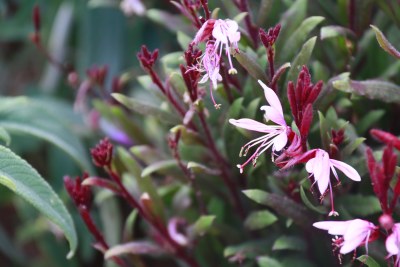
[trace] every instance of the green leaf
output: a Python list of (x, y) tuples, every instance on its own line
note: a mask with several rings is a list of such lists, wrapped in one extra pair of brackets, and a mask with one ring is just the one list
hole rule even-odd
[(309, 61), (316, 42), (317, 37), (312, 37), (303, 45), (300, 51), (293, 61), (289, 70), (286, 80), (285, 85), (289, 81), (295, 81), (296, 78), (303, 65), (307, 65)]
[(301, 185), (300, 188), (300, 195), (303, 202), (307, 207), (316, 212), (322, 214), (326, 214), (326, 210), (325, 208), (321, 206), (317, 207), (313, 205), (307, 197), (303, 187)]
[(260, 5), (258, 10), (257, 19), (257, 25), (264, 25), (266, 19), (267, 19), (269, 11), (270, 11), (273, 3), (273, 0), (261, 0)]
[(329, 25), (330, 26), (321, 27), (320, 34), (321, 41), (329, 38), (339, 37), (337, 36), (355, 35), (349, 29), (341, 26), (337, 26)]
[(294, 33), (292, 34), (283, 47), (281, 52), (282, 53), (278, 54), (282, 56), (281, 61), (284, 62), (288, 61), (299, 49), (304, 42), (311, 31), (319, 24), (324, 20), (324, 17), (317, 16), (313, 16), (308, 18), (304, 20)]
[(203, 140), (202, 139), (198, 133), (190, 129), (183, 125), (178, 125), (170, 129), (170, 132), (175, 134), (178, 132), (180, 132), (181, 136), (181, 140), (185, 143), (183, 144), (192, 145), (199, 145), (204, 144)]
[(166, 111), (162, 110), (159, 108), (146, 103), (142, 103), (144, 102), (133, 98), (126, 97), (125, 95), (117, 93), (113, 93), (112, 95), (115, 99), (126, 107), (140, 114), (147, 116), (152, 116), (156, 118), (161, 122), (165, 122), (166, 123), (175, 125), (180, 123), (180, 121), (178, 117), (173, 115), (173, 113)]
[(205, 234), (208, 230), (209, 231), (212, 226), (214, 221), (215, 221), (216, 216), (212, 215), (202, 215), (190, 228), (190, 232), (194, 235), (200, 236)]
[(339, 205), (342, 205), (344, 209), (345, 209), (350, 213), (355, 216), (359, 216), (364, 217), (372, 215), (381, 212), (381, 207), (378, 199), (374, 196), (352, 195), (344, 195), (339, 198), (338, 198), (336, 203)]
[(303, 227), (310, 227), (312, 223), (312, 217), (307, 210), (302, 206), (285, 196), (282, 196), (274, 193), (270, 193), (257, 189), (250, 190), (244, 190), (243, 193), (249, 198), (257, 203), (267, 206), (275, 210), (279, 214), (285, 217), (292, 219), (297, 224)]
[(112, 247), (105, 252), (104, 257), (105, 259), (109, 259), (116, 256), (119, 256), (127, 254), (139, 255), (148, 254), (152, 255), (156, 254), (160, 254), (164, 252), (162, 248), (155, 244), (151, 242), (147, 241), (134, 241), (126, 243), (117, 245)]
[(365, 134), (366, 132), (373, 124), (378, 122), (384, 116), (385, 112), (385, 110), (371, 110), (373, 111), (369, 111), (355, 126), (358, 134), (361, 135)]
[(257, 258), (257, 263), (259, 267), (282, 267), (284, 266), (275, 259), (267, 256), (262, 256)]
[(307, 246), (304, 240), (298, 237), (294, 236), (281, 236), (275, 241), (273, 245), (272, 250), (288, 250), (305, 251)]
[(49, 112), (49, 110), (43, 102), (38, 102), (34, 99), (23, 97), (5, 97), (0, 99), (0, 127), (11, 134), (15, 133), (29, 135), (37, 137), (51, 143), (59, 148), (69, 155), (81, 168), (92, 172), (92, 166), (86, 155), (86, 151), (80, 141), (75, 134), (73, 134), (66, 124), (64, 124), (65, 119), (54, 112)]
[(177, 34), (177, 40), (182, 49), (185, 50), (187, 49), (189, 44), (192, 40), (190, 37), (181, 31), (178, 31)]
[(9, 146), (11, 142), (11, 137), (7, 131), (2, 127), (0, 127), (0, 140), (1, 140), (7, 145), (5, 146)]
[(262, 210), (264, 211), (259, 211), (253, 212), (247, 217), (244, 223), (245, 227), (251, 230), (257, 230), (262, 229), (276, 222), (277, 218), (274, 214), (267, 210)]
[(77, 237), (74, 225), (71, 217), (64, 205), (57, 195), (45, 180), (24, 160), (5, 147), (0, 146), (0, 184), (2, 184), (30, 203), (51, 221), (59, 227), (65, 235), (70, 245), (70, 251), (67, 256), (67, 258), (73, 257), (77, 247)]
[(233, 18), (233, 20), (237, 22), (238, 23), (240, 23), (248, 14), (248, 12), (242, 12), (240, 13)]
[(156, 9), (148, 9), (146, 13), (147, 17), (151, 20), (159, 24), (172, 32), (177, 33), (175, 32), (181, 31), (185, 33), (190, 33), (191, 31), (189, 24), (185, 23), (185, 22), (182, 17), (183, 16), (173, 15), (164, 11)]
[(357, 258), (357, 260), (361, 262), (363, 264), (369, 267), (380, 267), (380, 266), (371, 256), (367, 255), (363, 255)]
[(158, 172), (163, 174), (167, 171), (172, 170), (170, 169), (176, 170), (177, 168), (177, 163), (175, 159), (171, 159), (173, 160), (168, 160), (158, 161), (156, 162), (151, 164), (145, 168), (143, 170), (141, 174), (142, 177), (145, 177), (153, 174)]
[(400, 52), (389, 42), (385, 36), (376, 26), (372, 25), (370, 25), (374, 32), (375, 32), (376, 38), (378, 42), (382, 49), (391, 55), (397, 58), (398, 59), (400, 59)]
[(378, 80), (356, 81), (349, 78), (350, 73), (344, 73), (340, 80), (333, 81), (333, 87), (341, 91), (349, 93), (353, 93), (357, 95), (364, 96), (370, 99), (375, 99), (380, 100), (387, 103), (400, 103), (400, 87), (392, 83)]
[(202, 164), (195, 162), (188, 162), (187, 167), (189, 169), (195, 173), (201, 174), (199, 173), (205, 173), (211, 175), (218, 175), (221, 173), (220, 170), (218, 170), (212, 169), (208, 167), (203, 164)]
[(367, 139), (363, 137), (359, 137), (354, 140), (352, 140), (343, 148), (342, 153), (344, 156), (348, 156), (352, 154), (352, 153)]
[(246, 70), (251, 76), (257, 80), (261, 80), (266, 84), (268, 84), (268, 78), (265, 73), (261, 67), (257, 62), (256, 59), (251, 56), (248, 52), (240, 51), (240, 53), (238, 53), (234, 54), (234, 56), (237, 60)]

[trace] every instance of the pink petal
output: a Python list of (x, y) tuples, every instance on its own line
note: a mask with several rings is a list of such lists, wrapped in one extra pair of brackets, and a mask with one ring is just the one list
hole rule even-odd
[(272, 150), (275, 151), (280, 151), (284, 148), (287, 143), (288, 140), (286, 132), (283, 132), (277, 136), (273, 139), (273, 143), (274, 143)]
[(202, 84), (208, 81), (209, 77), (208, 74), (204, 74), (204, 75), (200, 81), (197, 83)]
[(313, 158), (311, 159), (306, 163), (305, 168), (306, 166), (306, 170), (308, 173), (312, 173), (314, 172), (314, 168), (316, 160), (317, 159)]
[(350, 240), (348, 240), (344, 241), (343, 245), (340, 250), (341, 255), (342, 254), (346, 254), (354, 250), (365, 240), (366, 236), (367, 235), (360, 235), (355, 238)]
[(238, 31), (239, 27), (237, 22), (233, 20), (227, 19), (226, 18), (225, 23), (228, 29), (228, 32), (233, 33)]
[(270, 120), (277, 124), (282, 126), (286, 126), (285, 120), (284, 119), (281, 113), (271, 106), (266, 106), (266, 105), (259, 108), (264, 111), (265, 111), (265, 117), (267, 121)]
[(211, 30), (215, 22), (215, 20), (214, 19), (210, 19), (205, 22), (196, 34), (194, 39), (193, 41), (196, 45), (201, 42), (207, 39), (211, 34)]
[(318, 188), (321, 194), (325, 194), (324, 193), (328, 187), (330, 180), (330, 173), (329, 158), (328, 153), (322, 150), (318, 150), (316, 154), (316, 159), (317, 159), (314, 164), (314, 177), (318, 185)]
[(227, 43), (228, 43), (226, 32), (223, 28), (223, 24), (225, 24), (225, 22), (224, 21), (219, 19), (215, 21), (214, 28), (212, 32), (212, 35), (216, 40), (226, 44)]
[(321, 221), (323, 222), (318, 222), (313, 224), (314, 227), (324, 230), (327, 230), (329, 234), (334, 235), (343, 235), (346, 231), (351, 221)]
[(361, 181), (361, 178), (357, 171), (354, 168), (347, 164), (343, 162), (332, 159), (330, 161), (332, 165), (341, 171), (349, 178), (355, 181)]
[(352, 220), (346, 232), (343, 236), (345, 240), (349, 240), (357, 238), (361, 235), (362, 236), (366, 237), (368, 232), (369, 231), (375, 226), (371, 223), (367, 221), (359, 219), (354, 219), (356, 220)]
[(397, 234), (393, 233), (386, 238), (386, 242), (385, 243), (386, 249), (390, 256), (392, 255), (396, 255), (399, 253), (399, 249), (398, 244), (399, 240), (397, 240), (396, 235)]
[(228, 121), (232, 124), (238, 127), (253, 131), (268, 133), (272, 131), (275, 131), (275, 129), (271, 129), (271, 127), (262, 123), (256, 121), (251, 119), (245, 119), (240, 119), (239, 120), (231, 119)]
[(264, 91), (265, 97), (268, 103), (280, 113), (282, 118), (284, 117), (283, 114), (283, 110), (280, 101), (278, 97), (272, 89), (271, 89), (260, 80), (258, 80), (258, 83), (263, 87)]

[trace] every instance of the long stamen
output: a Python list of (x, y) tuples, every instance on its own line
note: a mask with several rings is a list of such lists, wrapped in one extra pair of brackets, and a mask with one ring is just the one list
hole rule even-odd
[(338, 216), (339, 214), (339, 213), (335, 211), (334, 207), (333, 194), (331, 183), (329, 180), (330, 199), (331, 203), (331, 212), (327, 215), (330, 216)]

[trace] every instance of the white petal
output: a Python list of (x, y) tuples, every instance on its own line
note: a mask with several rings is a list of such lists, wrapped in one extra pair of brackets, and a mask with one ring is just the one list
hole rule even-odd
[(306, 171), (309, 173), (313, 173), (314, 171), (315, 164), (316, 160), (317, 159), (313, 158), (309, 160), (308, 159), (308, 163), (307, 161), (305, 168), (306, 166)]
[(397, 240), (396, 235), (397, 234), (393, 233), (386, 238), (386, 242), (385, 243), (386, 249), (390, 256), (391, 255), (396, 255), (400, 252), (399, 249), (398, 244), (399, 240)]
[(227, 27), (229, 32), (232, 33), (238, 31), (239, 27), (237, 22), (233, 20), (227, 19), (226, 18), (225, 23)]
[(265, 111), (265, 118), (268, 120), (266, 121), (270, 120), (281, 126), (286, 126), (286, 123), (281, 113), (273, 107), (264, 105), (260, 109), (264, 111)]
[(280, 102), (278, 97), (274, 91), (266, 85), (260, 80), (258, 80), (259, 84), (263, 87), (264, 92), (267, 102), (281, 114), (281, 117), (283, 117), (283, 110)]
[(208, 81), (209, 77), (208, 74), (204, 74), (204, 75), (200, 81), (199, 80), (199, 84), (202, 84)]
[(361, 181), (361, 178), (357, 171), (354, 168), (347, 164), (343, 162), (331, 159), (330, 161), (332, 165), (341, 171), (349, 178), (355, 181)]
[(272, 149), (275, 151), (280, 151), (284, 148), (287, 143), (288, 140), (286, 132), (282, 132), (282, 133), (275, 137), (273, 142), (274, 144)]
[(327, 230), (329, 234), (336, 235), (344, 235), (351, 221), (321, 221), (323, 222), (318, 222), (313, 224), (314, 227), (324, 230)]
[(225, 24), (225, 22), (220, 19), (215, 21), (214, 28), (212, 32), (213, 37), (218, 41), (223, 42), (221, 43), (227, 44), (228, 42), (227, 38), (227, 34), (225, 30), (223, 28), (223, 24)]
[(271, 129), (270, 126), (264, 124), (251, 119), (247, 119), (245, 118), (243, 119), (236, 120), (234, 119), (230, 119), (229, 122), (234, 125), (238, 127), (243, 128), (249, 130), (266, 133), (268, 133), (272, 131), (275, 131), (275, 129)]
[(324, 194), (330, 182), (330, 175), (329, 156), (327, 152), (321, 150), (316, 152), (316, 159), (317, 159), (314, 164), (314, 177), (318, 185), (318, 188), (321, 194)]
[(354, 250), (365, 240), (366, 236), (367, 235), (360, 235), (355, 238), (350, 240), (344, 241), (343, 245), (340, 250), (341, 255), (342, 254), (346, 254)]

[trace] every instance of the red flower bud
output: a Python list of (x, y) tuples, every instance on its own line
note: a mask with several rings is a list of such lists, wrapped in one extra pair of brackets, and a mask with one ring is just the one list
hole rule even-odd
[(91, 150), (92, 159), (94, 164), (99, 167), (105, 167), (110, 166), (112, 159), (113, 147), (114, 146), (110, 143), (108, 138), (103, 138), (105, 139), (101, 140), (97, 146)]

